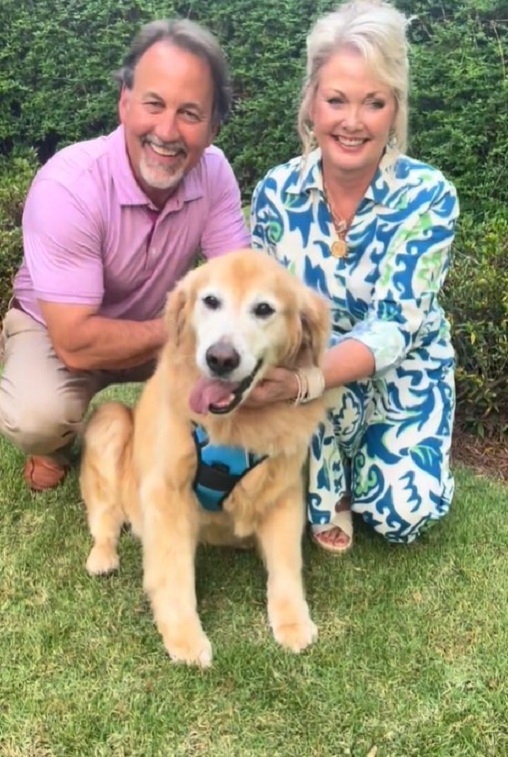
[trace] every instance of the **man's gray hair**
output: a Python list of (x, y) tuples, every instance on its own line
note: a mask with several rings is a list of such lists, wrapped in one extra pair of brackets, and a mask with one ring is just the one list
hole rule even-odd
[(173, 20), (159, 20), (151, 22), (142, 27), (133, 40), (122, 67), (115, 73), (115, 78), (119, 85), (132, 90), (136, 66), (142, 56), (150, 47), (159, 42), (165, 42), (195, 55), (208, 63), (214, 84), (214, 101), (212, 119), (214, 125), (219, 126), (225, 121), (230, 112), (232, 99), (232, 91), (229, 70), (225, 55), (216, 37), (209, 31), (195, 22), (188, 19), (177, 19)]

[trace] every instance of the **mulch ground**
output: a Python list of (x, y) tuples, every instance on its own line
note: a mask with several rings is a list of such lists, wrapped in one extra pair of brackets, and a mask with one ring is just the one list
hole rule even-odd
[(474, 469), (478, 474), (486, 475), (508, 483), (508, 439), (501, 440), (490, 438), (486, 439), (455, 429), (452, 454), (453, 460)]

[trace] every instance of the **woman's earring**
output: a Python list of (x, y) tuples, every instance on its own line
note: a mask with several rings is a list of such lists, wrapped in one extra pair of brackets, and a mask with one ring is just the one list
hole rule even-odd
[(395, 149), (397, 146), (397, 138), (396, 133), (394, 129), (392, 129), (389, 133), (387, 144), (387, 148), (391, 150)]

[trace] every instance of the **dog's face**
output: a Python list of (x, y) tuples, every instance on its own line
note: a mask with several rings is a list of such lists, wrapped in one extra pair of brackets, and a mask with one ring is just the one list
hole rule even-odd
[(170, 348), (179, 350), (195, 363), (200, 376), (191, 391), (190, 404), (193, 412), (223, 414), (232, 412), (245, 398), (270, 367), (280, 365), (291, 367), (317, 362), (328, 337), (329, 313), (324, 300), (302, 284), (278, 263), (265, 254), (250, 249), (225, 255), (206, 264), (187, 275), (169, 297), (167, 312)]

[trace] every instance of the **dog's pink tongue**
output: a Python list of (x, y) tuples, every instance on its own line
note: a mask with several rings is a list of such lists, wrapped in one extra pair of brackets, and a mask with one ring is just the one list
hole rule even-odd
[(206, 414), (211, 405), (219, 405), (227, 401), (238, 384), (229, 382), (222, 381), (218, 379), (203, 378), (198, 380), (191, 393), (189, 401), (190, 406), (193, 411), (200, 414)]

